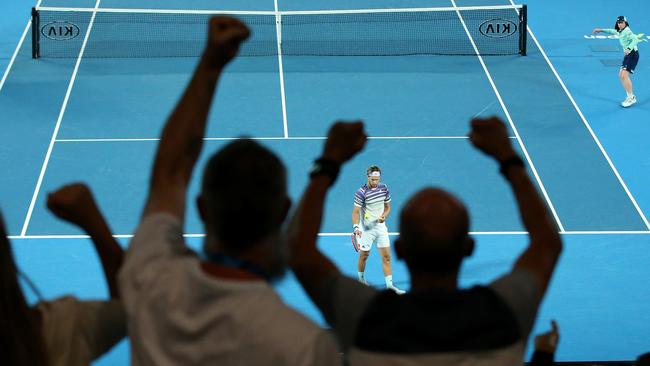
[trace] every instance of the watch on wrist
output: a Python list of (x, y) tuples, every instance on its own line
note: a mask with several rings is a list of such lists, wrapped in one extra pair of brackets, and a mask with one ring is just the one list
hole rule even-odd
[(500, 168), (499, 170), (501, 174), (505, 177), (507, 177), (507, 174), (510, 167), (515, 166), (524, 167), (525, 165), (523, 161), (519, 156), (515, 155), (515, 156), (509, 158), (505, 160), (500, 162)]
[(331, 180), (331, 185), (335, 182), (338, 176), (340, 169), (340, 164), (332, 161), (320, 158), (315, 160), (313, 164), (309, 174), (310, 178), (323, 175), (329, 177)]

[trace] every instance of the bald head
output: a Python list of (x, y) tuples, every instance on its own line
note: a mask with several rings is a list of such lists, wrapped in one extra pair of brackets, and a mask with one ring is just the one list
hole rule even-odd
[(635, 362), (634, 366), (650, 366), (650, 352), (648, 353), (646, 353), (639, 356)]
[(427, 188), (420, 191), (411, 197), (403, 209), (400, 216), (400, 253), (412, 272), (427, 272), (439, 274), (446, 274), (458, 269), (462, 258), (470, 254), (472, 249), (472, 243), (468, 236), (469, 224), (469, 217), (465, 206), (455, 197), (444, 190), (433, 188)]

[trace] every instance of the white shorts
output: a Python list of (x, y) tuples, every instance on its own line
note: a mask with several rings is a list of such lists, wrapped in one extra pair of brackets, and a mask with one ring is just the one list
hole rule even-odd
[(376, 242), (378, 248), (386, 248), (390, 247), (390, 242), (387, 227), (385, 223), (377, 223), (368, 228), (362, 232), (361, 239), (359, 244), (360, 250), (365, 251), (370, 251), (372, 247), (372, 244)]

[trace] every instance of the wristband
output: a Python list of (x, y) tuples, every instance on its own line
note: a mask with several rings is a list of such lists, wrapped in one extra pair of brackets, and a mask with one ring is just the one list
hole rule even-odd
[(340, 170), (340, 164), (332, 161), (320, 158), (314, 162), (309, 174), (310, 178), (323, 175), (330, 178), (332, 185), (336, 180)]
[(550, 352), (540, 351), (536, 350), (531, 358), (531, 360), (530, 364), (539, 365), (553, 365), (554, 363), (554, 353)]
[(353, 226), (353, 230), (356, 229), (360, 229), (360, 228), (359, 224), (354, 224)]
[(500, 168), (499, 170), (502, 175), (507, 178), (507, 173), (510, 167), (514, 166), (518, 166), (523, 168), (525, 165), (523, 161), (520, 157), (515, 155), (515, 156), (509, 158), (501, 162), (500, 163)]

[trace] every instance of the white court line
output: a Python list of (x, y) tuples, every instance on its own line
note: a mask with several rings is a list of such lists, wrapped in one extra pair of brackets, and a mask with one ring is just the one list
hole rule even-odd
[[(95, 19), (96, 13), (93, 13), (91, 18), (73, 71), (60, 111), (48, 148), (38, 179), (32, 198), (21, 232), (21, 236), (25, 235), (30, 222), (33, 211), (43, 180), (60, 127), (66, 109), (70, 94), (74, 84), (81, 60)], [(96, 0), (95, 9), (98, 8), (101, 0)]]
[(237, 10), (198, 10), (176, 9), (156, 9), (134, 8), (102, 8), (97, 10), (94, 8), (70, 7), (37, 7), (37, 10), (41, 11), (64, 12), (82, 12), (105, 13), (120, 13), (163, 14), (176, 14), (199, 15), (269, 15), (271, 16), (276, 14), (272, 11), (259, 11)]
[(288, 138), (288, 126), (287, 122), (286, 101), (285, 95), (284, 74), (283, 69), (282, 48), (281, 44), (282, 40), (281, 19), (281, 16), (278, 8), (278, 4), (277, 0), (274, 0), (274, 6), (276, 21), (276, 33), (277, 45), (278, 57), (279, 75), (280, 83), (281, 101), (283, 122), (283, 126), (284, 138)]
[(514, 9), (522, 8), (521, 5), (493, 5), (489, 6), (483, 6), (449, 7), (435, 7), (413, 8), (393, 8), (371, 9), (351, 9), (329, 10), (317, 10), (295, 11), (285, 11), (280, 13), (283, 15), (313, 15), (320, 14), (324, 15), (335, 14), (364, 14), (387, 13), (407, 13), (430, 12), (448, 12), (457, 9), (465, 11), (480, 10), (491, 10)]
[(640, 231), (642, 230), (634, 231), (631, 230), (627, 231), (568, 231), (564, 234), (575, 235), (645, 235), (650, 234), (650, 231)]
[[(161, 138), (94, 138), (88, 139), (80, 138), (78, 139), (56, 139), (57, 143), (91, 142), (138, 142), (159, 141)], [(325, 140), (328, 138), (326, 137), (313, 136), (315, 137), (227, 137), (217, 138), (207, 137), (202, 140), (206, 141), (231, 141), (245, 138), (255, 140)], [(469, 139), (469, 136), (373, 136), (367, 138), (373, 140), (416, 140), (439, 139)], [(516, 136), (508, 136), (512, 139), (516, 139)]]
[[(4, 85), (10, 71), (22, 45), (30, 28), (31, 28), (32, 23), (31, 18), (28, 21), (20, 39), (17, 46), (14, 51), (1, 80), (0, 81), (0, 92)], [(41, 4), (42, 0), (38, 0), (36, 7), (37, 7)]]
[[(213, 14), (226, 15), (275, 15), (278, 13), (281, 15), (319, 15), (342, 14), (363, 14), (386, 13), (402, 13), (421, 12), (454, 11), (449, 7), (405, 8), (362, 9), (321, 10), (293, 11), (259, 11), (237, 10), (198, 10), (176, 9), (154, 9), (132, 8), (103, 8), (96, 11), (92, 8), (82, 8), (78, 7), (74, 8), (64, 7), (40, 7), (36, 10), (67, 12), (67, 11), (78, 12), (120, 13), (136, 13), (159, 14), (200, 14), (209, 15)], [(495, 6), (482, 6), (454, 7), (457, 9), (464, 10), (488, 10), (517, 9), (523, 7), (520, 5), (497, 5)]]
[[(600, 141), (596, 135), (579, 107), (548, 57), (541, 45), (538, 41), (531, 28), (527, 25), (527, 30), (530, 35), (557, 79), (585, 125), (598, 147), (613, 171), (619, 182), (628, 196), (647, 228), (650, 229), (650, 223), (643, 212), (615, 166)], [(515, 6), (513, 0), (510, 0), (511, 4)]]
[(481, 55), (469, 31), (465, 22), (460, 13), (461, 8), (457, 8), (455, 1), (456, 0), (450, 0), (456, 9), (456, 12), (472, 45), (485, 73), (500, 104), (515, 135), (525, 157), (549, 207), (561, 232), (565, 231), (560, 219), (540, 177), (535, 166), (532, 161), (515, 125), (513, 122), (509, 112), (503, 101), (501, 96)]
[[(559, 232), (560, 235), (650, 235), (650, 231), (565, 231), (563, 232)], [(7, 237), (12, 240), (31, 239), (37, 240), (44, 239), (88, 239), (91, 237), (87, 235), (17, 235)], [(470, 232), (469, 235), (480, 236), (497, 236), (520, 235), (528, 235), (528, 232), (524, 231), (501, 231), (491, 232)], [(349, 237), (352, 233), (335, 233), (337, 232), (329, 233), (325, 232), (317, 234), (322, 237)], [(195, 233), (190, 233), (182, 235), (187, 238), (200, 238), (205, 237), (205, 234)], [(120, 234), (112, 236), (115, 238), (131, 239), (134, 235), (130, 234)], [(398, 236), (399, 232), (389, 232), (388, 236)]]

